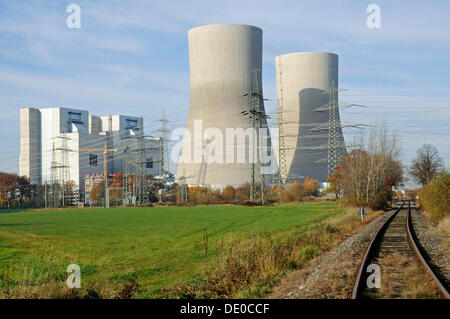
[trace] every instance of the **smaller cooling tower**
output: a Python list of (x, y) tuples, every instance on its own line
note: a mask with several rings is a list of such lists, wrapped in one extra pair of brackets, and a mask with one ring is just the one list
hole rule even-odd
[[(279, 126), (285, 141), (285, 164), (288, 181), (297, 180), (302, 180), (306, 177), (316, 179), (320, 182), (326, 182), (328, 175), (328, 155), (329, 149), (327, 149), (329, 132), (329, 109), (328, 104), (330, 100), (330, 92), (333, 92), (333, 86), (337, 105), (338, 71), (338, 56), (332, 53), (318, 52), (301, 52), (282, 55), (275, 58), (278, 101), (278, 112), (281, 112), (282, 120)], [(341, 127), (334, 125), (340, 144), (344, 145)], [(338, 119), (339, 111), (335, 109)], [(346, 151), (341, 149), (341, 153)]]

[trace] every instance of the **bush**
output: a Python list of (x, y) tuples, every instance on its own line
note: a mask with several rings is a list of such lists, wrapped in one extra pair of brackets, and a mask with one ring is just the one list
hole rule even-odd
[(296, 181), (294, 181), (294, 182), (286, 187), (284, 193), (284, 201), (288, 202), (297, 201), (302, 201), (304, 196), (304, 187), (303, 183)]
[(419, 193), (420, 203), (428, 213), (433, 219), (439, 219), (444, 217), (450, 214), (450, 208), (449, 210), (450, 200), (450, 173), (443, 173), (424, 186)]

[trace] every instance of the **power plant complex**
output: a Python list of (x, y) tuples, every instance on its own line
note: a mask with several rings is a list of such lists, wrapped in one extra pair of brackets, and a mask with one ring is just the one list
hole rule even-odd
[[(332, 53), (320, 52), (302, 52), (279, 55), (275, 60), (277, 96), (276, 134), (269, 136), (268, 117), (265, 112), (262, 83), (263, 34), (260, 28), (249, 25), (224, 24), (200, 26), (188, 31), (190, 77), (190, 103), (188, 117), (177, 169), (176, 180), (179, 184), (209, 186), (223, 189), (226, 185), (239, 186), (249, 182), (251, 186), (250, 200), (254, 200), (257, 184), (263, 190), (260, 199), (264, 202), (264, 185), (302, 181), (308, 176), (324, 184), (346, 150), (339, 116), (338, 93), (338, 56)], [(146, 174), (155, 175), (162, 172), (161, 162), (167, 164), (162, 145), (166, 138), (152, 139), (150, 150), (144, 149), (137, 158), (130, 160), (125, 152), (130, 149), (129, 137), (143, 135), (143, 118), (118, 115), (94, 116), (85, 111), (66, 108), (21, 108), (21, 137), (20, 174), (29, 177), (32, 184), (38, 185), (59, 180), (73, 180), (80, 189), (88, 175), (91, 185), (98, 174), (105, 173), (127, 172), (129, 162)], [(103, 171), (101, 163), (107, 155), (108, 171)], [(135, 139), (133, 148), (139, 148), (139, 141)]]
[[(104, 174), (106, 165), (106, 174), (112, 174), (124, 171), (129, 164), (124, 162), (124, 153), (128, 149), (138, 149), (138, 137), (143, 135), (144, 126), (142, 117), (118, 115), (110, 115), (100, 116), (90, 115), (88, 111), (70, 108), (56, 107), (52, 108), (21, 108), (20, 113), (20, 175), (30, 177), (30, 184), (39, 185), (59, 183), (63, 185), (72, 181), (79, 192), (83, 194), (84, 180), (90, 176)], [(143, 156), (141, 160), (136, 151), (129, 155), (127, 161), (145, 170), (147, 174), (156, 175), (160, 173), (160, 141), (157, 139), (147, 140), (147, 146), (142, 150)]]

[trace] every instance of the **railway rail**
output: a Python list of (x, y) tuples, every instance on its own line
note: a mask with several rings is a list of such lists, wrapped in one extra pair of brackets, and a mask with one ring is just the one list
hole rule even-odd
[[(411, 260), (415, 259), (426, 271), (434, 283), (443, 298), (450, 299), (450, 294), (445, 286), (436, 275), (428, 264), (417, 245), (411, 223), (411, 205), (409, 202), (406, 210), (404, 201), (383, 224), (378, 230), (367, 247), (359, 268), (355, 281), (352, 294), (352, 299), (370, 298), (370, 290), (367, 286), (367, 279), (370, 273), (367, 273), (367, 267), (372, 264), (376, 264), (377, 259), (389, 255), (398, 254)], [(401, 274), (402, 268), (400, 265), (395, 268), (388, 268), (382, 270), (381, 278), (385, 277), (385, 272), (390, 272), (395, 276), (396, 273)]]

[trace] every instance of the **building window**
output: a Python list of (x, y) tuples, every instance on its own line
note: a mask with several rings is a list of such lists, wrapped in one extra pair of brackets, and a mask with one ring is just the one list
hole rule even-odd
[(126, 119), (126, 129), (133, 129), (137, 127), (138, 125), (138, 121), (135, 119)]
[(71, 133), (72, 131), (72, 123), (79, 124), (83, 124), (82, 120), (81, 119), (82, 114), (79, 112), (70, 112), (69, 110), (68, 115), (68, 123), (67, 132)]
[(97, 166), (97, 162), (98, 156), (94, 154), (89, 154), (89, 165), (93, 166)]
[(148, 160), (147, 158), (146, 164), (146, 168), (150, 168), (149, 169), (153, 168), (153, 158), (149, 158)]

